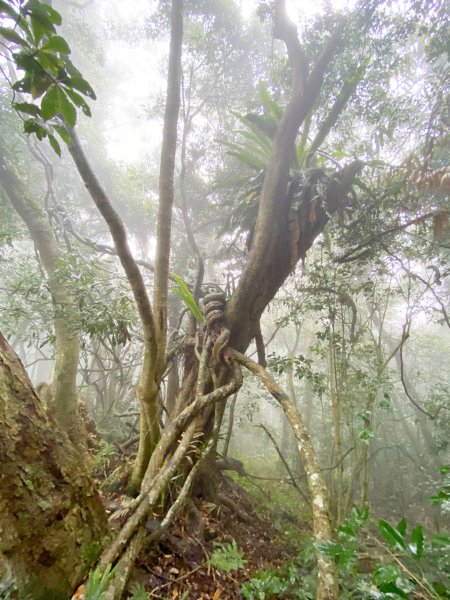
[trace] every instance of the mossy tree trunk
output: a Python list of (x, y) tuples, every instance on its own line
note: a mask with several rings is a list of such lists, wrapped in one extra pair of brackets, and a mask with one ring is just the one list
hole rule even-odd
[(7, 561), (22, 596), (27, 595), (34, 600), (67, 599), (98, 554), (106, 531), (106, 517), (91, 477), (80, 457), (80, 451), (57, 425), (38, 397), (20, 361), (0, 332), (0, 551)]

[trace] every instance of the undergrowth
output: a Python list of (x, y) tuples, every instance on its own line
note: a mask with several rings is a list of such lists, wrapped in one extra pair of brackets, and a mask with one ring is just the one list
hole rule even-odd
[[(334, 559), (338, 571), (340, 587), (340, 599), (345, 600), (406, 600), (416, 598), (440, 600), (450, 598), (450, 536), (445, 533), (425, 532), (421, 524), (409, 524), (404, 517), (396, 524), (382, 518), (376, 521), (370, 517), (369, 505), (361, 509), (353, 508), (348, 518), (337, 528), (335, 540), (315, 545), (312, 538), (302, 535), (298, 526), (293, 527), (288, 519), (283, 520), (280, 527), (292, 542), (296, 542), (301, 546), (293, 559), (274, 569), (259, 572), (249, 581), (242, 585), (243, 596), (248, 600), (294, 599), (299, 600), (314, 600), (316, 591), (316, 551), (321, 552)], [(256, 488), (243, 477), (233, 476), (246, 489), (263, 510), (275, 509), (278, 514), (295, 514), (301, 501), (295, 490), (268, 484), (263, 490)], [(444, 513), (450, 512), (450, 469), (445, 466), (439, 469), (443, 477), (441, 489), (429, 500), (439, 506)], [(302, 519), (306, 519), (307, 513), (303, 512)]]

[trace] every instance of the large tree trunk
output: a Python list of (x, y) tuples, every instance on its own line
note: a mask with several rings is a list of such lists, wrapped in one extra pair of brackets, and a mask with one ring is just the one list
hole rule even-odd
[(66, 600), (98, 554), (106, 528), (106, 517), (92, 480), (79, 451), (51, 417), (36, 394), (21, 363), (0, 332), (0, 551), (8, 563), (21, 595), (29, 595), (33, 600), (60, 599)]

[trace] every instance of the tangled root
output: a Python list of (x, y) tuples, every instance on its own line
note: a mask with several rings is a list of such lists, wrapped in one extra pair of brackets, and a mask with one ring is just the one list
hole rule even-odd
[(224, 292), (213, 292), (206, 295), (203, 299), (203, 312), (205, 317), (206, 327), (209, 335), (214, 343), (212, 353), (215, 360), (227, 363), (228, 365), (229, 359), (225, 351), (228, 345), (230, 336), (230, 332), (226, 325), (224, 312), (226, 305), (226, 298)]

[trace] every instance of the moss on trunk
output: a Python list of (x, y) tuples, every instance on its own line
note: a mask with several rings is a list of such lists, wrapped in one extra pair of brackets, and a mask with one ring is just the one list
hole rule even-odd
[(28, 595), (33, 599), (67, 598), (99, 553), (106, 530), (106, 516), (90, 475), (86, 469), (83, 456), (49, 414), (36, 394), (18, 358), (0, 333), (0, 551), (9, 564), (21, 595)]

